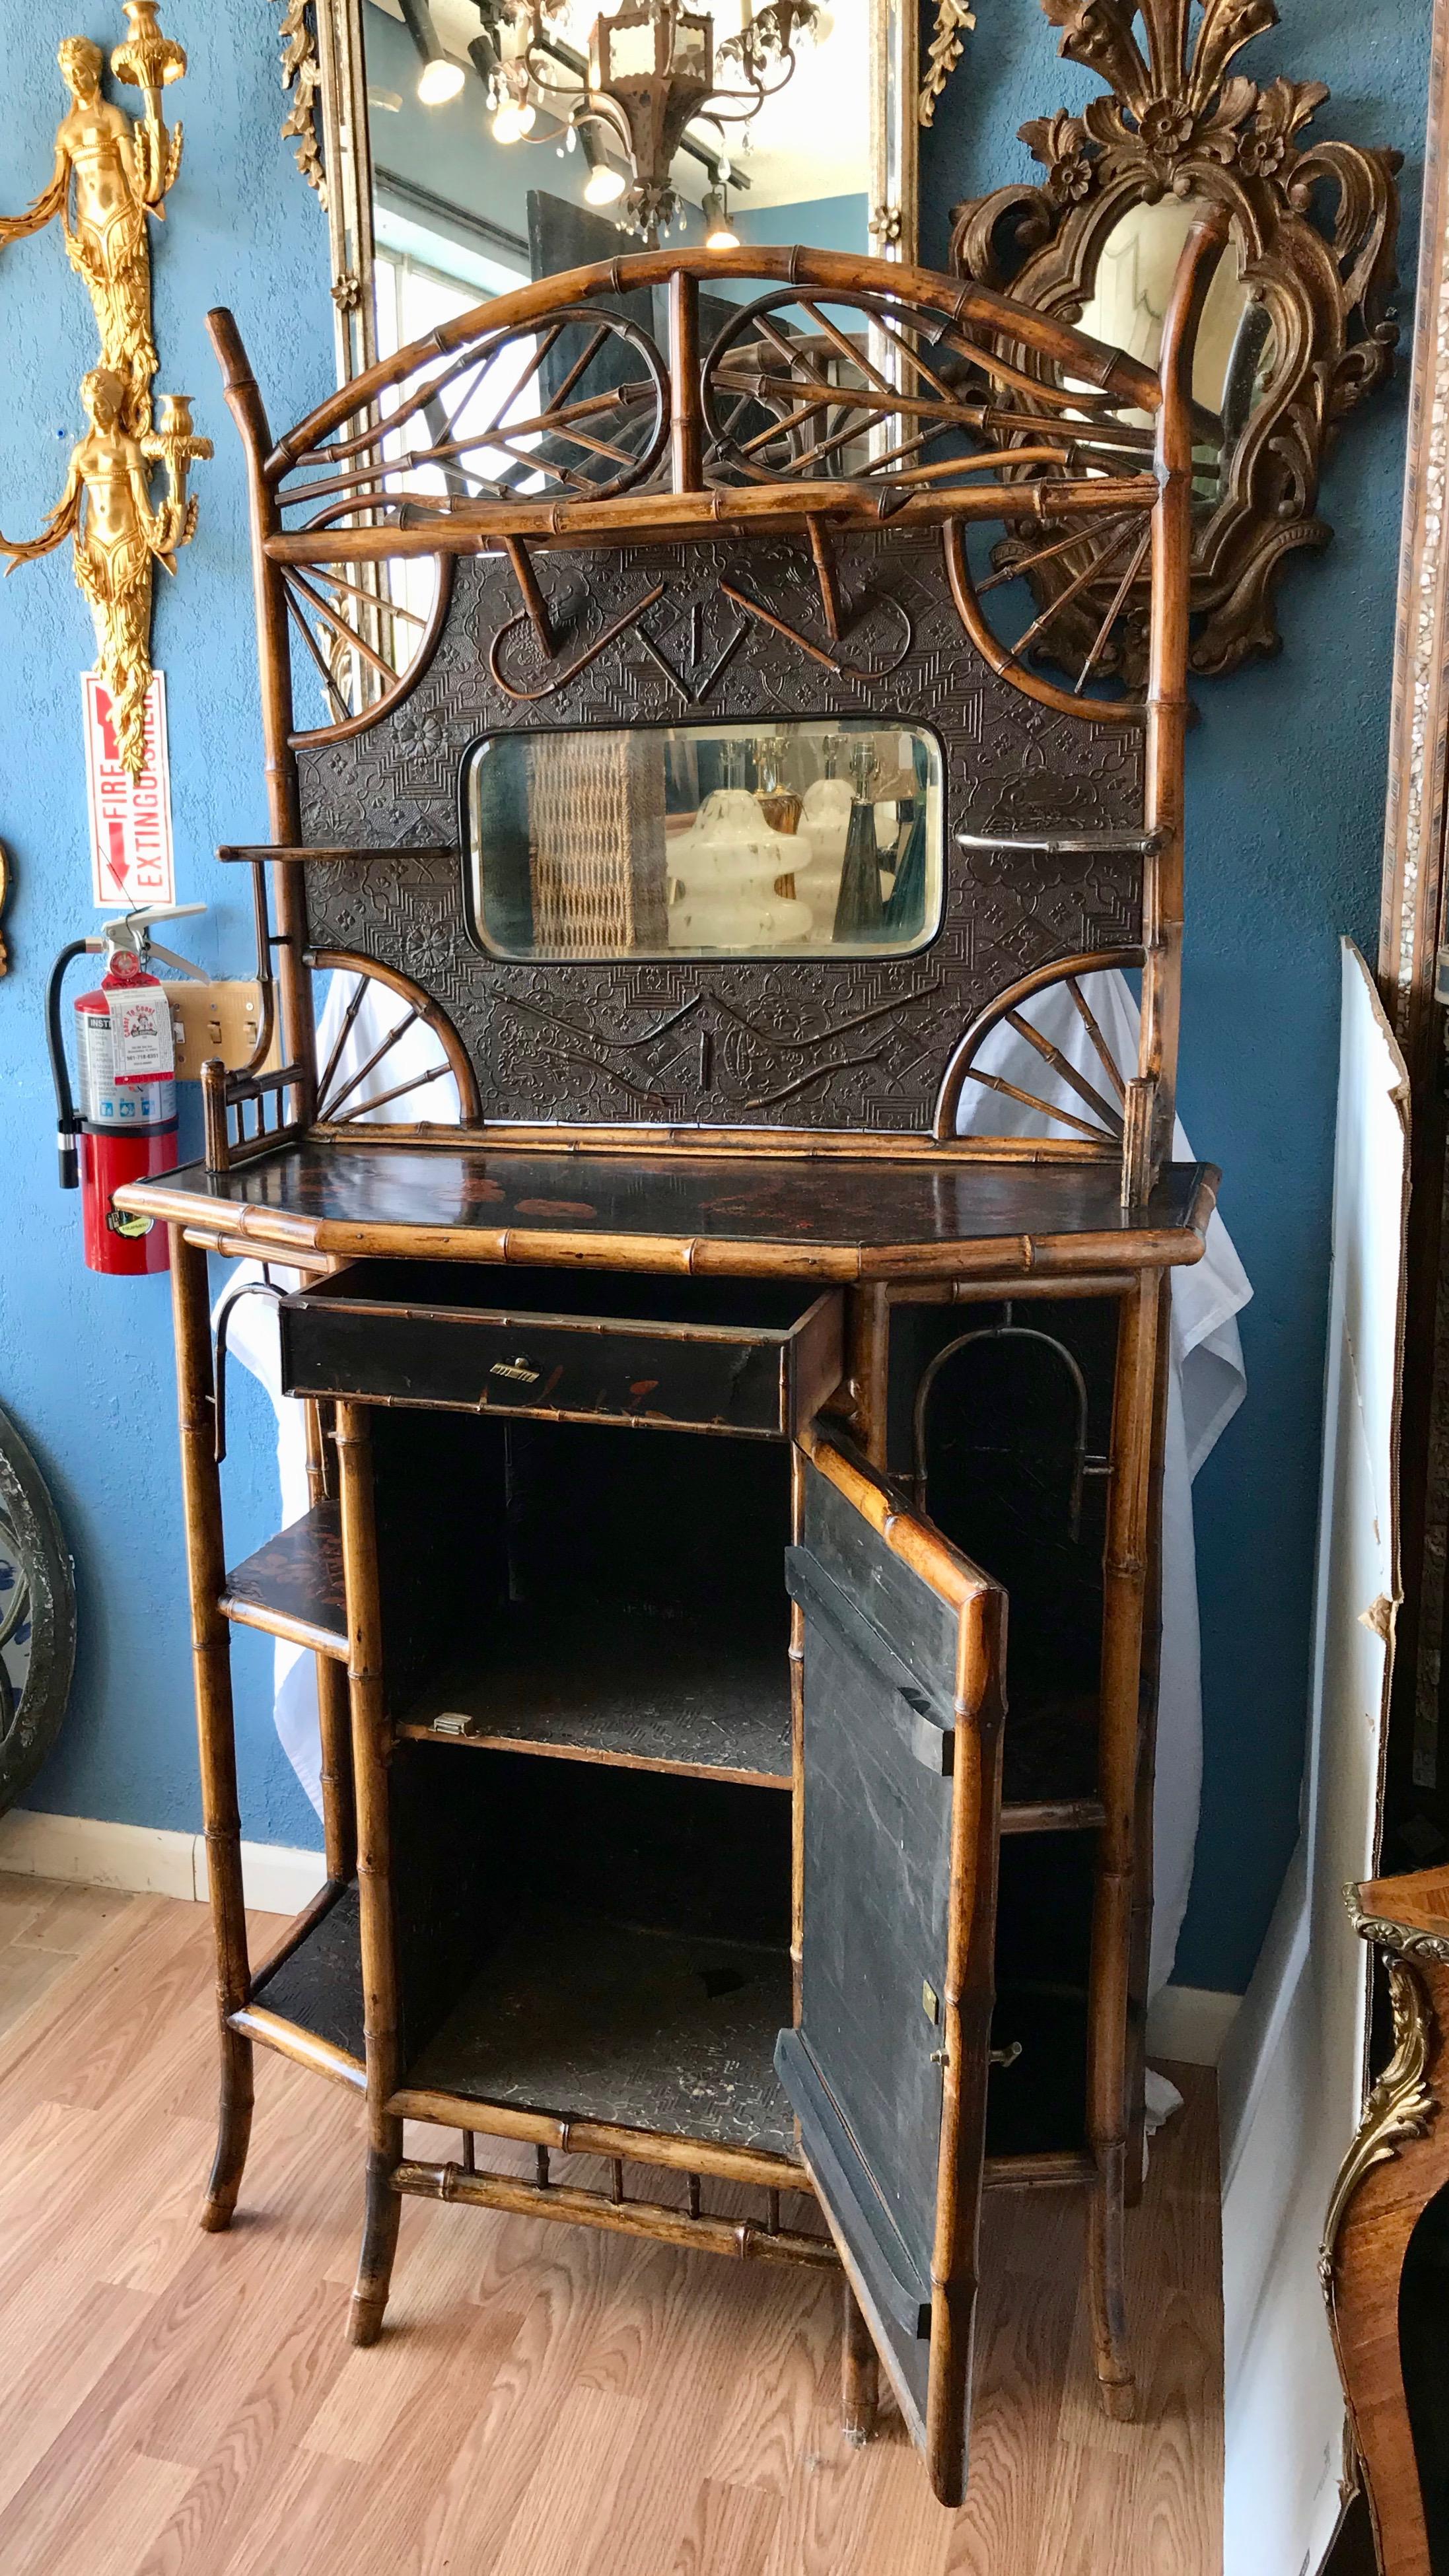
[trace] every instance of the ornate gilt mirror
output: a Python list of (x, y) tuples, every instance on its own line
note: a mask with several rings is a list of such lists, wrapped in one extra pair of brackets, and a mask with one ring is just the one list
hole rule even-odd
[(681, 236), (687, 246), (724, 238), (915, 258), (917, 126), (934, 99), (920, 100), (914, 0), (844, 0), (832, 11), (809, 0), (719, 0), (711, 12), (626, 0), (610, 11), (593, 0), (285, 0), (279, 30), (296, 162), (327, 208), (341, 381), (452, 313), (530, 279)]
[[(327, 217), (339, 384), (482, 302), (545, 276), (680, 240), (684, 248), (791, 244), (909, 262), (915, 258), (917, 141), (952, 67), (933, 52), (922, 93), (915, 0), (717, 0), (713, 11), (660, 0), (470, 0), (281, 0), (281, 80), (290, 100), (281, 130)], [(634, 432), (630, 396), (640, 350), (668, 339), (661, 290), (598, 297), (588, 324), (504, 360), (479, 395), (501, 432), (486, 464), (492, 490), (521, 486), (544, 445), (566, 485), (603, 489)], [(347, 581), (293, 583), (288, 604), (332, 718), (359, 721), (409, 663), (447, 604), (438, 585), (394, 569)], [(470, 462), (440, 413), (427, 452), (448, 489), (479, 488), (476, 401)], [(738, 318), (742, 288), (724, 279), (700, 295), (700, 336), (706, 345)], [(856, 352), (823, 349), (821, 363), (859, 375), (872, 341), (867, 329)]]
[[(1076, 116), (1063, 109), (1022, 125), (1019, 136), (1047, 175), (1038, 184), (1009, 184), (953, 210), (952, 261), (960, 274), (990, 284), (1155, 364), (1173, 267), (1193, 219), (1213, 202), (1231, 210), (1232, 243), (1209, 296), (1193, 374), (1200, 428), (1194, 533), (1192, 668), (1215, 673), (1279, 648), (1273, 588), (1287, 554), (1324, 545), (1332, 531), (1317, 512), (1320, 466), (1334, 426), (1390, 375), (1398, 335), (1392, 309), (1401, 153), (1304, 136), (1329, 94), (1323, 83), (1276, 78), (1264, 88), (1229, 68), (1246, 43), (1278, 22), (1267, 0), (1044, 0), (1044, 15), (1062, 31), (1059, 54), (1092, 70), (1108, 87)], [(1114, 660), (1129, 680), (1139, 673), (1146, 616), (1146, 571), (1132, 569), (1127, 534), (1104, 529), (1092, 547), (1055, 552), (1026, 573), (1039, 607), (1053, 611), (1039, 649), (1069, 669), (1079, 667), (1116, 600)], [(997, 572), (1041, 546), (1023, 533), (997, 547)]]

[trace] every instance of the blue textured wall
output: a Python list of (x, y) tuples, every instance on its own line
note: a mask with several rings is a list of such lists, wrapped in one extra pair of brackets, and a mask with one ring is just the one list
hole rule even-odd
[[(1242, 1989), (1251, 1970), (1296, 1833), (1308, 1679), (1332, 1177), (1340, 932), (1375, 956), (1404, 419), (1402, 384), (1346, 426), (1324, 475), (1321, 510), (1337, 531), (1326, 555), (1293, 559), (1280, 584), (1282, 656), (1196, 690), (1201, 719), (1188, 750), (1188, 878), (1181, 1111), (1195, 1150), (1224, 1167), (1220, 1204), (1256, 1290), (1241, 1323), (1250, 1395), (1196, 1484), (1206, 1730), (1204, 1805), (1194, 1889), (1175, 1972), (1181, 1983)], [(1310, 132), (1406, 150), (1400, 305), (1407, 345), (1427, 83), (1429, 0), (1284, 0), (1283, 25), (1248, 48), (1236, 67), (1265, 83), (1277, 74), (1326, 80), (1333, 94)], [(953, 202), (1040, 173), (1015, 133), (1022, 122), (1101, 91), (1090, 75), (1056, 58), (1056, 38), (1032, 0), (997, 0), (982, 8), (936, 132), (924, 138), (922, 259), (943, 263)]]
[[(80, 1262), (78, 1199), (55, 1188), (54, 1116), (43, 1042), (43, 982), (56, 949), (92, 928), (77, 674), (93, 660), (92, 631), (66, 549), (0, 586), (0, 833), (13, 854), (18, 888), (4, 924), (13, 970), (0, 984), (0, 1399), (19, 1416), (55, 1492), (76, 1560), (81, 1644), (73, 1702), (58, 1750), (28, 1796), (33, 1807), (188, 1829), (199, 1826), (167, 1281), (93, 1279)], [(232, 304), (276, 420), (291, 421), (328, 388), (332, 359), (324, 220), (282, 145), (274, 15), (252, 1), (168, 0), (163, 22), (189, 49), (190, 76), (167, 98), (187, 127), (183, 170), (153, 240), (160, 387), (193, 393), (198, 427), (217, 442), (217, 461), (197, 469), (201, 530), (174, 583), (159, 575), (154, 655), (167, 674), (179, 898), (212, 906), (176, 943), (219, 971), (250, 972), (247, 890), (214, 860), (217, 843), (265, 834), (242, 466), (203, 322), (211, 304)], [(80, 422), (75, 387), (97, 354), (91, 306), (54, 229), (0, 253), (0, 344), (6, 351), (7, 398), (0, 416), (0, 527), (31, 537), (58, 495)], [(53, 131), (67, 102), (54, 59), (59, 39), (81, 30), (108, 48), (125, 32), (121, 7), (34, 0), (0, 13), (0, 93), (7, 102), (2, 211), (13, 212), (49, 180)], [(249, 1832), (286, 1843), (316, 1840), (313, 1818), (274, 1742), (267, 1710), (268, 1645), (249, 1638), (240, 1658), (243, 1784)], [(227, 1474), (231, 1540), (238, 1553), (258, 1543), (276, 1512), (266, 1410), (239, 1371), (237, 1439)]]
[[(1258, 1292), (1244, 1320), (1251, 1398), (1197, 1486), (1209, 1755), (1200, 1864), (1178, 1975), (1209, 1987), (1245, 1982), (1294, 1836), (1306, 1693), (1330, 1203), (1339, 931), (1374, 942), (1403, 416), (1394, 394), (1348, 428), (1325, 477), (1324, 509), (1339, 531), (1326, 558), (1288, 569), (1281, 592), (1286, 648), (1278, 662), (1200, 689), (1203, 721), (1190, 746), (1191, 836), (1183, 1111), (1197, 1147), (1225, 1166), (1224, 1208)], [(60, 1748), (29, 1796), (32, 1806), (191, 1829), (197, 1814), (166, 1283), (93, 1281), (78, 1258), (76, 1202), (57, 1194), (41, 1017), (44, 971), (57, 946), (91, 926), (76, 674), (91, 657), (89, 624), (64, 559), (20, 570), (0, 592), (0, 831), (15, 855), (20, 888), (5, 925), (15, 964), (0, 988), (0, 1163), (5, 1229), (0, 1268), (0, 1397), (19, 1414), (53, 1483), (78, 1559), (82, 1647), (74, 1702)], [(187, 158), (156, 253), (156, 306), (163, 386), (192, 391), (219, 458), (198, 473), (202, 533), (158, 607), (156, 653), (169, 678), (179, 895), (213, 906), (186, 946), (228, 972), (247, 966), (247, 923), (214, 845), (264, 828), (241, 471), (201, 321), (211, 302), (233, 304), (276, 420), (296, 418), (323, 389), (332, 349), (322, 220), (275, 135), (281, 109), (269, 12), (172, 0), (166, 16), (192, 54), (179, 104), (188, 126)], [(13, 393), (0, 418), (0, 526), (30, 535), (57, 494), (76, 421), (75, 384), (95, 353), (89, 307), (52, 236), (0, 255), (0, 323)], [(1032, 169), (1014, 131), (1025, 117), (1089, 95), (1031, 0), (991, 0), (923, 155), (923, 256), (943, 255), (952, 201)], [(1409, 250), (1424, 116), (1429, 0), (1320, 0), (1250, 52), (1248, 68), (1330, 82), (1323, 132), (1406, 146)], [(0, 20), (0, 80), (9, 105), (5, 212), (43, 184), (62, 96), (52, 46), (77, 24), (72, 0), (34, 0)], [(260, 1839), (314, 1843), (317, 1831), (270, 1734), (267, 1646), (242, 1637), (237, 1656), (246, 1830)], [(268, 1413), (239, 1371), (227, 1504), (232, 1553), (258, 1543), (275, 1512)], [(120, 31), (119, 9), (85, 22), (108, 45)]]

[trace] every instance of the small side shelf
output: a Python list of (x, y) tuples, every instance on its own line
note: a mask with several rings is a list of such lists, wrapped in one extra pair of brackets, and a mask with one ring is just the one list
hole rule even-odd
[(227, 1618), (345, 1660), (348, 1650), (339, 1512), (336, 1501), (323, 1501), (229, 1572), (219, 1606)]
[(725, 1623), (672, 1622), (640, 1616), (611, 1619), (586, 1606), (551, 1602), (544, 1611), (509, 1607), (488, 1616), (485, 1648), (463, 1660), (410, 1711), (399, 1732), (408, 1737), (789, 1790), (792, 1785), (788, 1661), (782, 1644)]

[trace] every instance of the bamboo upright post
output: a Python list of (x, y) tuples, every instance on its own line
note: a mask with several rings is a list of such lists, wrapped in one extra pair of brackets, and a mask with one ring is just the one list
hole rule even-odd
[(206, 1253), (186, 1241), (180, 1225), (169, 1228), (179, 1407), (181, 1457), (208, 1890), (216, 1949), (220, 2069), (218, 2141), (200, 2224), (213, 2233), (230, 2225), (247, 2156), (254, 2096), (251, 2044), (231, 2027), (230, 2015), (245, 2008), (250, 1992), (230, 1671), (230, 1632), (219, 1606), (225, 1583), (220, 1483), (215, 1453), (215, 1407)]
[[(285, 586), (279, 568), (266, 554), (266, 540), (280, 532), (280, 512), (264, 467), (271, 436), (264, 405), (232, 314), (222, 308), (208, 314), (208, 330), (223, 372), (224, 398), (240, 433), (246, 459), (264, 746), (264, 767), (273, 845), (296, 848), (302, 840), (296, 760), (291, 743), (293, 720), (290, 644)], [(304, 870), (283, 867), (276, 871), (280, 1006), (285, 1061), (300, 1068), (303, 1086), (301, 1123), (310, 1124), (315, 1105), (315, 1034), (310, 976), (304, 962), (308, 940)]]
[(1159, 1299), (1158, 1280), (1148, 1272), (1121, 1303), (1113, 1405), (1112, 1464), (1107, 1507), (1099, 1716), (1099, 1797), (1105, 1817), (1098, 1837), (1091, 1948), (1087, 2088), (1087, 2133), (1097, 2170), (1088, 2225), (1088, 2268), (1095, 2364), (1104, 2408), (1112, 2417), (1129, 2421), (1135, 2400), (1125, 2315), (1123, 2221), (1128, 2130), (1127, 2042), (1133, 1906), (1137, 1888), (1136, 1840), (1141, 1726), (1141, 1668)]
[(699, 292), (697, 278), (678, 268), (669, 277), (669, 346), (671, 385), (671, 474), (675, 493), (697, 492), (703, 487), (699, 327)]
[(402, 2160), (404, 2122), (386, 2109), (399, 2081), (397, 1968), (391, 1871), (387, 1727), (382, 1686), (382, 1641), (368, 1408), (352, 1402), (338, 1402), (335, 1435), (340, 1467), (342, 1545), (348, 1628), (353, 1770), (355, 1780), (368, 2128), (365, 2224), (349, 2322), (349, 2340), (362, 2346), (375, 2342), (381, 2329), (401, 2215), (393, 2178)]

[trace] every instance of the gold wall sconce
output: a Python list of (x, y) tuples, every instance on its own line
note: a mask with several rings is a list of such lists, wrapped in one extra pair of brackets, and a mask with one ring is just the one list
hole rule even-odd
[[(194, 536), (197, 504), (186, 489), (190, 465), (214, 451), (194, 433), (187, 396), (162, 396), (160, 424), (153, 428), (153, 383), (159, 367), (152, 322), (149, 218), (160, 217), (182, 161), (182, 127), (167, 128), (161, 112), (163, 90), (186, 73), (186, 52), (158, 26), (159, 0), (124, 0), (128, 33), (109, 55), (112, 78), (141, 92), (143, 113), (133, 118), (103, 94), (104, 56), (87, 37), (66, 38), (56, 57), (72, 102), (57, 131), (51, 181), (23, 215), (0, 219), (0, 249), (59, 220), (69, 262), (90, 295), (101, 345), (100, 362), (81, 382), (81, 401), (90, 426), (72, 451), (67, 485), (40, 538), (25, 543), (0, 537), (10, 570), (73, 539), (76, 580), (94, 616), (99, 670), (113, 697), (122, 763), (135, 776), (143, 768), (154, 562), (174, 572), (176, 551)], [(159, 465), (165, 474), (163, 497), (153, 501), (152, 476)]]

